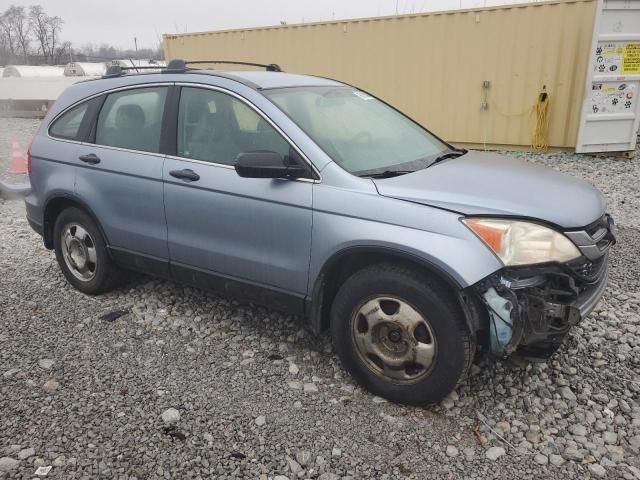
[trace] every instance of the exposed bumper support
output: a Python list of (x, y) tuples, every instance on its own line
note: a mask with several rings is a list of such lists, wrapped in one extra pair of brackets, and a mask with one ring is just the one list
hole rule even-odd
[(534, 359), (548, 358), (561, 344), (572, 326), (577, 324), (593, 310), (603, 295), (607, 285), (608, 273), (607, 255), (604, 255), (598, 277), (587, 282), (566, 266), (550, 265), (517, 269), (504, 269), (493, 274), (473, 287), (488, 312), (488, 325), (487, 346), (494, 355), (505, 357), (515, 352)]

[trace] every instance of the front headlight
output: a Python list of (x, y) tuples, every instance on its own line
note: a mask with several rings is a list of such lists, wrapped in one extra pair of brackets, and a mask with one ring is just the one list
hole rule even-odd
[(465, 218), (462, 222), (473, 231), (501, 260), (505, 266), (525, 265), (549, 262), (565, 262), (580, 257), (581, 253), (575, 245), (563, 234), (544, 226), (530, 222), (513, 220), (480, 218)]

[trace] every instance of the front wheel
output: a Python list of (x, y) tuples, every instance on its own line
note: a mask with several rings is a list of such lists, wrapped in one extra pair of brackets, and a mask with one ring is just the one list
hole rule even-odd
[(410, 404), (423, 404), (436, 403), (453, 390), (470, 365), (475, 349), (464, 320), (463, 312), (452, 294), (431, 277), (416, 269), (389, 264), (381, 264), (365, 268), (348, 278), (340, 288), (333, 302), (331, 313), (331, 331), (336, 350), (344, 366), (358, 382), (374, 393), (394, 401)]

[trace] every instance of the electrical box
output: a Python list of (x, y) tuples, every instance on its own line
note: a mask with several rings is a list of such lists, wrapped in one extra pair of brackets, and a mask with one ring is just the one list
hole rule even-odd
[(584, 153), (627, 151), (635, 150), (640, 122), (640, 102), (638, 98), (640, 91), (640, 0), (598, 0), (589, 64), (586, 77), (586, 85), (577, 143), (575, 152)]

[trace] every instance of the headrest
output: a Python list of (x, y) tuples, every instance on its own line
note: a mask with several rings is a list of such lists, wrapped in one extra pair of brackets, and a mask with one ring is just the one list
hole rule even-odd
[(140, 106), (136, 104), (124, 104), (118, 108), (116, 116), (116, 126), (120, 128), (127, 128), (144, 126), (145, 122), (145, 117), (144, 112)]

